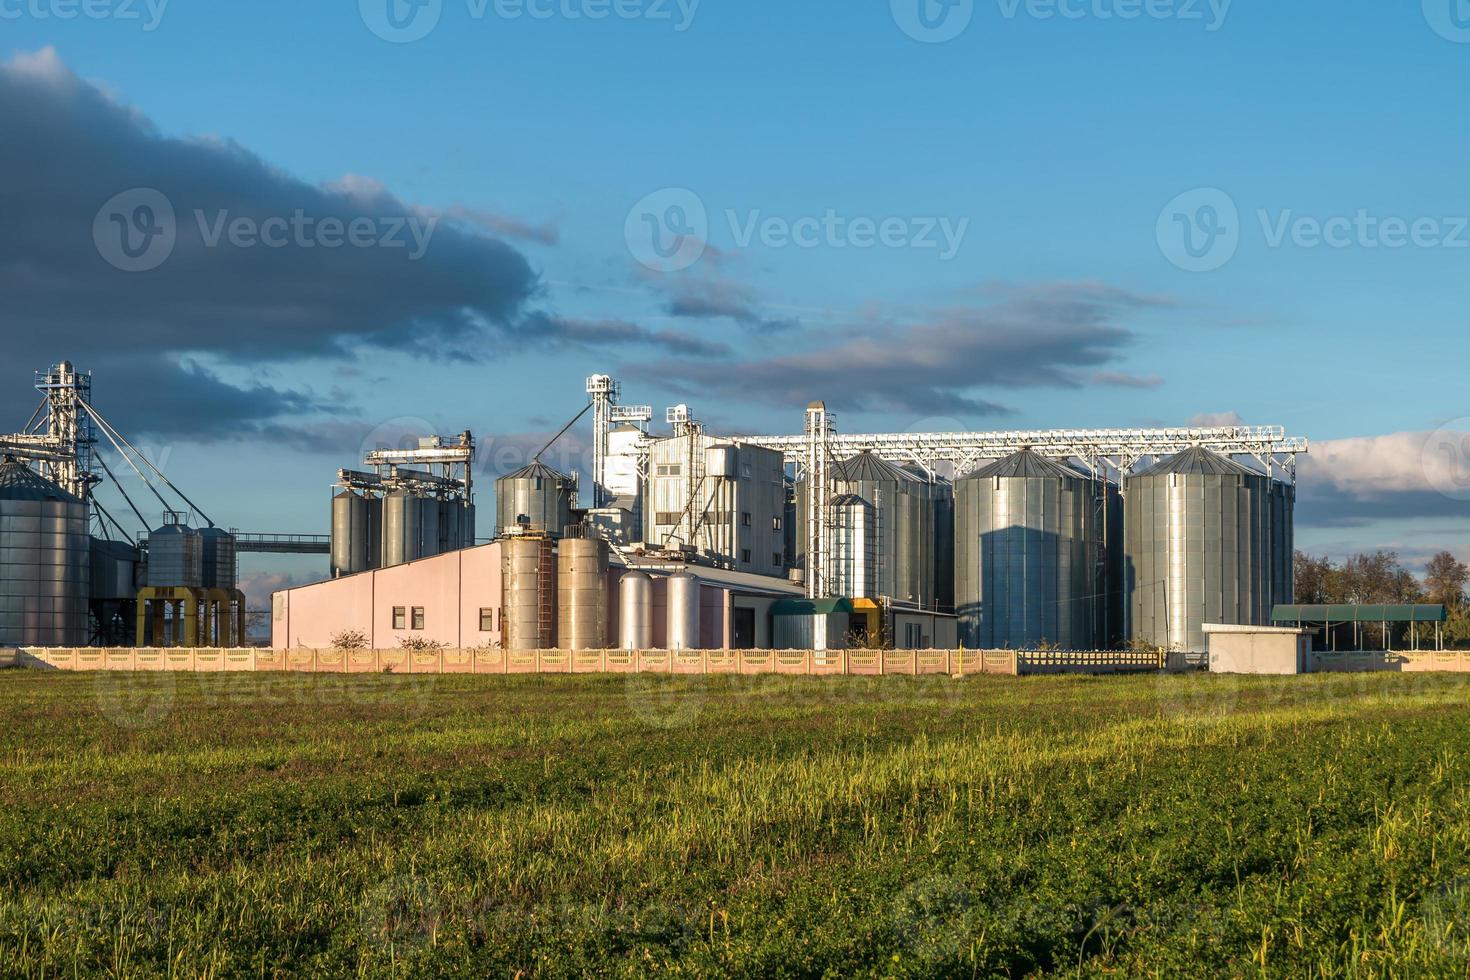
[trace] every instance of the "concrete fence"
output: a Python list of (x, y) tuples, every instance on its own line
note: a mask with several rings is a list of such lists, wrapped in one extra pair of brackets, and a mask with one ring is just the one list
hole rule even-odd
[(1441, 651), (1422, 651), (1388, 651), (1314, 652), (1310, 655), (1310, 669), (1315, 672), (1445, 672), (1451, 673), (1470, 672), (1470, 651), (1447, 650)]

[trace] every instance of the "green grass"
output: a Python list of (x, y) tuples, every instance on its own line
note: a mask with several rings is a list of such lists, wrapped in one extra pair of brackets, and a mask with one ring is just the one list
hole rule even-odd
[(742, 975), (1466, 975), (1470, 962), (1470, 677), (1396, 675), (1255, 679), (1196, 677), (914, 679), (85, 675), (6, 671), (0, 683), (0, 975), (242, 975)]

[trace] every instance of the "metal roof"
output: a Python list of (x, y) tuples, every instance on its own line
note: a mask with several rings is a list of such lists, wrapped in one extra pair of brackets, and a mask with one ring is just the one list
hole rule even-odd
[(570, 477), (539, 461), (535, 461), (507, 475), (504, 479), (522, 479), (534, 477), (539, 477), (545, 480), (557, 481), (565, 483), (571, 483)]
[(771, 614), (778, 616), (801, 615), (823, 615), (853, 611), (853, 604), (846, 598), (828, 598), (826, 599), (788, 599), (778, 601), (771, 606)]
[(1200, 446), (1193, 446), (1163, 460), (1135, 475), (1150, 476), (1170, 474), (1265, 477), (1262, 473), (1251, 469), (1227, 457)]
[(986, 479), (995, 477), (1014, 478), (1048, 478), (1087, 479), (1078, 472), (1029, 448), (1025, 448), (967, 474), (959, 479)]
[(833, 479), (838, 482), (881, 482), (907, 484), (926, 482), (914, 474), (870, 452), (864, 452), (832, 465)]
[(1272, 621), (1277, 623), (1288, 622), (1334, 623), (1361, 622), (1373, 623), (1394, 622), (1446, 622), (1448, 617), (1446, 607), (1440, 605), (1416, 604), (1299, 604), (1295, 605), (1278, 605), (1273, 608)]
[(14, 458), (7, 458), (0, 462), (0, 499), (13, 500), (49, 500), (78, 503), (79, 499), (48, 479), (42, 476)]

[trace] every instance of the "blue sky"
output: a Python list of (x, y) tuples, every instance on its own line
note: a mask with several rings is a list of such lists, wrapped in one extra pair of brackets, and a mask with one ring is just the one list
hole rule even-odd
[[(1449, 0), (1398, 4), (1092, 0), (974, 2), (968, 25), (951, 40), (927, 44), (905, 33), (920, 0), (860, 4), (622, 0), (630, 18), (589, 19), (599, 0), (536, 3), (549, 17), (508, 17), (464, 0), (443, 0), (433, 31), (409, 44), (373, 34), (374, 2), (165, 4), (154, 28), (143, 0), (64, 21), (65, 0), (0, 1), (0, 59), (21, 58), (59, 100), (68, 74), (153, 124), (153, 139), (215, 148), (194, 170), (246, 152), (290, 180), (270, 206), (283, 209), (291, 187), (356, 186), (458, 228), (456, 261), (400, 286), (391, 268), (366, 274), (403, 302), (404, 323), (361, 327), (363, 308), (322, 300), (297, 331), (253, 337), (251, 317), (192, 317), (185, 302), (140, 326), (49, 324), (44, 290), (0, 326), (34, 340), (4, 387), (20, 389), (48, 350), (98, 368), (98, 404), (112, 404), (219, 522), (250, 529), (321, 531), (332, 477), (373, 429), (404, 416), (528, 445), (579, 410), (583, 377), (601, 370), (623, 377), (630, 402), (688, 402), (722, 428), (795, 431), (805, 397), (838, 402), (843, 430), (910, 429), (934, 418), (976, 428), (1178, 425), (1205, 414), (1280, 425), (1328, 446), (1305, 476), (1299, 543), (1327, 551), (1392, 546), (1414, 559), (1445, 546), (1467, 557), (1465, 502), (1445, 497), (1417, 458), (1430, 431), (1469, 427), (1463, 381), (1470, 241), (1465, 90), (1470, 48)], [(755, 219), (818, 219), (830, 212), (844, 222), (900, 220), (910, 238), (931, 221), (965, 229), (952, 258), (934, 248), (740, 243), (737, 229)], [(662, 273), (641, 266), (625, 235), (632, 207), (670, 187), (691, 190), (708, 217), (707, 247), (691, 268)], [(1217, 189), (1234, 208), (1228, 261), (1201, 273), (1171, 263), (1166, 204), (1199, 188)], [(73, 164), (96, 204), (147, 180), (187, 211), (249, 204), (204, 185), (175, 191), (168, 148), (113, 177), (104, 143)], [(271, 414), (218, 425), (187, 384), (153, 390), (147, 378), (186, 363), (208, 371), (220, 415), (234, 403), (219, 388), (270, 389)], [(244, 250), (213, 253), (190, 279), (310, 286)], [(162, 272), (101, 271), (82, 292), (147, 306), (180, 287)], [(1350, 230), (1342, 248), (1312, 243), (1312, 221), (1420, 222), (1420, 243), (1385, 248), (1377, 231)], [(17, 201), (37, 199), (26, 182), (54, 161), (53, 129), (31, 119), (37, 130), (2, 176)], [(474, 276), (479, 261), (507, 262), (503, 285), (460, 293), (443, 278)], [(485, 322), (422, 331), (450, 305), (495, 310)], [(346, 259), (311, 275), (323, 291), (354, 289)], [(261, 562), (255, 571), (310, 576), (311, 562)], [(928, 384), (921, 347), (953, 344)], [(129, 359), (142, 334), (163, 368)], [(257, 315), (282, 323), (297, 304), (284, 302)], [(1184, 220), (1200, 222), (1199, 197), (1183, 197)], [(270, 479), (221, 477), (251, 467)], [(425, 263), (451, 249), (436, 237)]]

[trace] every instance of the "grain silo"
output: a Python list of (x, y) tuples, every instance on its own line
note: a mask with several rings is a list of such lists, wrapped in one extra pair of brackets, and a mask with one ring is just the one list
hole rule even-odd
[(621, 577), (619, 587), (619, 605), (620, 647), (625, 650), (634, 651), (651, 649), (653, 641), (652, 581), (646, 573), (630, 570)]
[(1174, 651), (1202, 653), (1206, 650), (1203, 623), (1266, 625), (1273, 605), (1290, 595), (1291, 526), (1294, 492), (1263, 474), (1201, 447), (1193, 447), (1166, 459), (1125, 481), (1125, 554), (1131, 637), (1140, 642)]
[(370, 570), (379, 566), (381, 549), (383, 505), (381, 497), (363, 494), (347, 488), (334, 496), (332, 504), (331, 547), (331, 573), (333, 578)]
[(557, 569), (552, 540), (542, 537), (525, 537), (508, 540), (503, 547), (503, 586), (502, 645), (507, 650), (553, 649), (556, 637)]
[(0, 646), (80, 646), (88, 642), (90, 559), (90, 545), (86, 503), (11, 457), (0, 463)]
[(955, 481), (955, 599), (961, 639), (967, 647), (1029, 649), (1045, 644), (1066, 649), (1092, 649), (1106, 641), (1105, 517), (1109, 491), (1107, 482), (1088, 477), (1029, 449), (1023, 449)]
[(558, 577), (557, 593), (558, 599), (557, 645), (561, 650), (599, 650), (607, 648), (607, 632), (609, 619), (608, 598), (609, 546), (601, 538), (569, 538), (559, 542), (557, 559)]
[(226, 530), (216, 527), (200, 529), (202, 572), (202, 584), (204, 588), (222, 590), (233, 593), (236, 589), (237, 569), (237, 543), (235, 537)]
[[(852, 598), (886, 598), (928, 609), (940, 606), (940, 566), (946, 551), (939, 544), (942, 507), (936, 499), (947, 494), (949, 489), (871, 453), (863, 453), (831, 466), (833, 496), (829, 502), (829, 518), (838, 531), (837, 539), (849, 541), (864, 553), (843, 554), (838, 540), (833, 540), (833, 553), (828, 556), (830, 574), (844, 577), (844, 589), (833, 583), (831, 591)], [(797, 564), (804, 564), (806, 539), (806, 482), (797, 485)], [(866, 515), (856, 501), (862, 501), (870, 511)], [(871, 562), (864, 560), (868, 551), (874, 556)]]
[(203, 539), (199, 530), (185, 525), (173, 515), (168, 515), (164, 524), (148, 534), (147, 585), (154, 588), (179, 587), (197, 589), (204, 585)]
[(685, 569), (672, 575), (666, 581), (666, 614), (667, 648), (671, 650), (699, 649), (701, 629), (701, 587), (699, 579)]
[(576, 491), (575, 480), (538, 461), (496, 480), (497, 536), (526, 532), (545, 534), (558, 539), (573, 522), (572, 512)]

